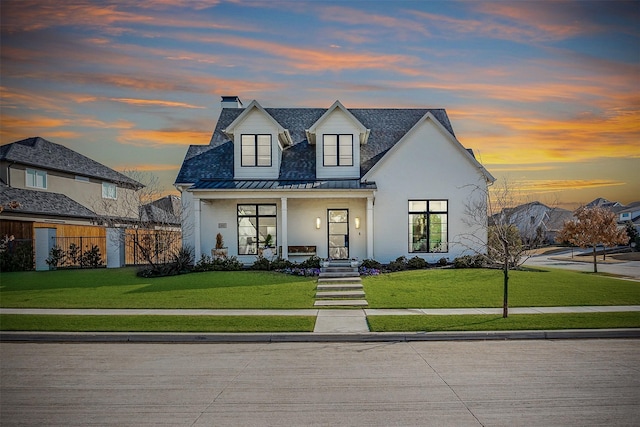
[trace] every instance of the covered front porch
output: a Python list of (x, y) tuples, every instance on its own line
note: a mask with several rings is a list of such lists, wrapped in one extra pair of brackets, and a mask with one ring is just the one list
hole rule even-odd
[(203, 255), (209, 255), (216, 243), (216, 234), (221, 233), (229, 256), (235, 256), (245, 264), (252, 264), (258, 255), (277, 257), (294, 261), (302, 261), (311, 256), (336, 259), (356, 259), (374, 258), (374, 219), (374, 189), (343, 189), (335, 188), (330, 190), (324, 189), (277, 191), (193, 191), (193, 236), (196, 261)]

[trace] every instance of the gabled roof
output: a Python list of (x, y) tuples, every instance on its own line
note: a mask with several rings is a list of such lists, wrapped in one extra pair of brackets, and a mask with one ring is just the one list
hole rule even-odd
[(6, 209), (3, 213), (13, 213), (62, 217), (67, 217), (88, 219), (92, 219), (96, 217), (95, 213), (84, 206), (76, 202), (65, 195), (51, 192), (16, 188), (10, 187), (0, 184), (0, 205), (7, 206), (10, 202), (16, 201), (20, 204), (16, 209)]
[(142, 221), (158, 224), (171, 225), (180, 225), (181, 221), (181, 202), (180, 198), (174, 195), (169, 195), (144, 205), (140, 208)]
[(292, 145), (291, 135), (289, 133), (288, 129), (285, 128), (276, 120), (254, 99), (246, 108), (242, 110), (242, 113), (231, 122), (223, 131), (228, 138), (232, 140), (234, 130), (253, 110), (257, 110), (270, 120), (278, 129), (279, 140), (282, 146)]
[(368, 129), (350, 112), (342, 105), (339, 100), (336, 100), (332, 106), (308, 129), (305, 131), (309, 144), (316, 144), (316, 129), (336, 110), (341, 111), (352, 123), (358, 130), (360, 134), (360, 144), (365, 144), (369, 135), (370, 129)]
[[(427, 115), (458, 143), (446, 112), (444, 109), (346, 109), (365, 129), (371, 129), (366, 144), (360, 146), (360, 177), (362, 177), (423, 118)], [(233, 180), (234, 176), (233, 143), (224, 132), (235, 121), (244, 113), (245, 109), (223, 108), (211, 138), (209, 145), (190, 146), (175, 182), (177, 184), (194, 184), (201, 179), (214, 180)], [(316, 162), (315, 147), (309, 143), (306, 132), (330, 109), (322, 108), (264, 108), (265, 112), (283, 128), (288, 129), (293, 144), (283, 149), (279, 180), (316, 180)], [(464, 155), (479, 165), (468, 151), (461, 147)]]
[(385, 156), (387, 156), (400, 147), (403, 141), (410, 137), (410, 136), (418, 127), (422, 123), (426, 121), (431, 121), (438, 127), (449, 141), (458, 149), (462, 156), (481, 172), (487, 181), (494, 182), (495, 178), (483, 167), (467, 149), (463, 147), (461, 143), (456, 139), (454, 135), (445, 128), (439, 120), (435, 117), (431, 111), (427, 111), (421, 119), (417, 121), (414, 125), (392, 148), (371, 167), (367, 173), (363, 175), (363, 179), (365, 179), (374, 171), (375, 167), (381, 164)]
[(21, 164), (37, 168), (59, 171), (107, 181), (130, 187), (141, 188), (142, 184), (102, 164), (59, 144), (54, 143), (39, 137), (32, 137), (0, 147), (0, 160)]

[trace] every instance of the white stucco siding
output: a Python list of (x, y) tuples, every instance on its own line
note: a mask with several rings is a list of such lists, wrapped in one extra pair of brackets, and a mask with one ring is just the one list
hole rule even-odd
[[(234, 174), (237, 179), (277, 179), (279, 172), (281, 157), (281, 151), (278, 139), (278, 129), (274, 122), (257, 109), (253, 109), (247, 116), (234, 130)], [(271, 134), (271, 158), (272, 162), (270, 167), (263, 166), (257, 167), (241, 167), (241, 138), (243, 134), (260, 135)]]
[[(359, 131), (351, 119), (346, 116), (341, 110), (336, 109), (316, 128), (316, 173), (317, 177), (322, 179), (329, 178), (358, 178), (360, 173), (360, 154)], [(351, 134), (353, 137), (353, 166), (333, 166), (327, 167), (323, 166), (323, 134)]]
[[(374, 258), (381, 262), (388, 262), (402, 255), (410, 258), (417, 255), (433, 263), (444, 257), (451, 260), (471, 250), (457, 243), (464, 234), (478, 231), (464, 224), (465, 205), (471, 198), (479, 196), (479, 192), (474, 190), (474, 186), (486, 186), (486, 181), (477, 167), (466, 158), (466, 154), (462, 151), (431, 120), (426, 120), (420, 125), (376, 166), (368, 178), (377, 184), (374, 212)], [(409, 247), (408, 200), (448, 200), (448, 231), (449, 251), (444, 253), (409, 253)], [(485, 241), (487, 236), (476, 236)]]
[(195, 230), (194, 217), (194, 202), (193, 193), (184, 190), (180, 193), (183, 214), (181, 219), (182, 237), (182, 246), (188, 248), (195, 249), (195, 238), (194, 234)]

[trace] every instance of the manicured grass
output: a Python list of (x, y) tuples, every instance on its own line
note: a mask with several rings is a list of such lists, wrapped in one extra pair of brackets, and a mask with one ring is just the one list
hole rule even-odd
[(313, 307), (316, 279), (271, 272), (249, 271), (195, 273), (177, 276), (149, 279), (137, 277), (133, 268), (124, 269), (68, 270), (36, 272), (2, 273), (0, 287), (0, 306), (7, 308), (206, 308), (213, 309), (241, 308), (254, 309), (267, 308), (309, 308)]
[(489, 331), (512, 330), (541, 330), (574, 329), (632, 328), (640, 328), (640, 312), (613, 312), (611, 313), (541, 314), (529, 315), (511, 315), (505, 319), (500, 315), (467, 315), (445, 316), (418, 315), (396, 316), (369, 316), (368, 321), (372, 332), (412, 332), (423, 331), (427, 332), (440, 331)]
[(143, 315), (131, 316), (127, 315), (115, 316), (39, 315), (13, 315), (5, 314), (0, 316), (0, 329), (6, 331), (108, 332), (248, 332), (312, 332), (315, 324), (315, 317), (311, 316), (163, 316)]
[[(407, 271), (362, 278), (367, 300), (371, 308), (453, 308), (476, 307), (502, 307), (503, 281), (502, 271), (485, 269), (434, 269)], [(509, 303), (510, 307), (543, 306), (610, 305), (640, 305), (640, 283), (621, 280), (600, 275), (562, 270), (550, 269), (542, 271), (511, 271), (509, 283)]]

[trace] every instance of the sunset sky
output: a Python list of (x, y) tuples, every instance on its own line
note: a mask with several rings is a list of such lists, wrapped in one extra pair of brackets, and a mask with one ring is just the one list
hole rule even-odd
[(207, 144), (219, 113), (221, 95), (238, 95), (246, 105), (254, 98), (264, 107), (329, 107), (337, 98), (347, 107), (446, 108), (459, 142), (471, 149), (492, 174), (518, 188), (527, 199), (572, 208), (600, 196), (625, 203), (640, 200), (640, 2), (554, 1), (445, 2), (441, 1), (229, 1), (181, 0), (97, 1), (1, 1), (1, 93), (0, 142), (5, 144), (36, 135), (68, 147), (117, 170), (136, 169), (155, 173), (169, 193), (189, 144)]

